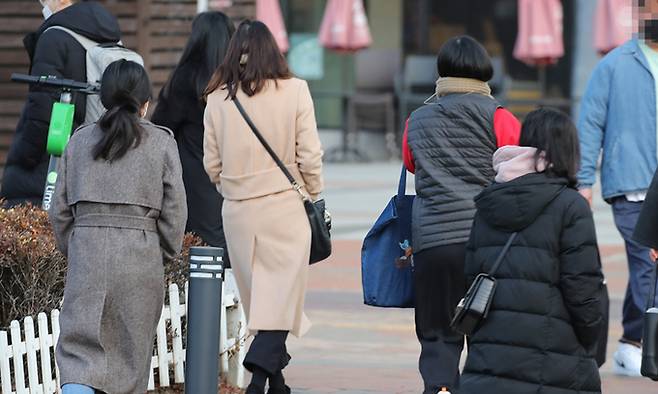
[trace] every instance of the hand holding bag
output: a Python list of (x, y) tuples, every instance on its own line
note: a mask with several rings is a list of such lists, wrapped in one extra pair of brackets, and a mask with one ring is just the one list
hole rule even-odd
[(406, 179), (407, 171), (403, 164), (397, 195), (392, 198), (364, 239), (361, 254), (363, 296), (365, 305), (381, 307), (391, 307), (410, 308), (414, 306), (414, 290), (413, 269), (410, 256), (406, 256), (411, 238), (411, 211), (415, 195), (406, 195)]
[(311, 251), (309, 264), (313, 264), (324, 260), (330, 256), (332, 251), (331, 238), (330, 240), (331, 218), (325, 207), (325, 203), (323, 199), (318, 200), (314, 202), (302, 192), (302, 187), (294, 178), (255, 126), (250, 118), (237, 98), (234, 98), (234, 102), (238, 110), (257, 138), (284, 174), (293, 187), (299, 194), (303, 202), (306, 213), (308, 217), (312, 235), (311, 244)]
[(642, 348), (642, 353), (641, 374), (655, 381), (658, 381), (658, 309), (655, 304), (656, 290), (658, 279), (658, 263), (655, 263), (655, 267), (653, 279), (653, 286), (648, 303), (647, 310), (644, 316), (644, 326)]
[(454, 317), (451, 323), (451, 327), (458, 332), (468, 336), (475, 332), (480, 325), (486, 318), (491, 305), (497, 284), (494, 276), (502, 262), (517, 234), (516, 232), (510, 236), (508, 240), (489, 273), (480, 273), (476, 278), (468, 290), (465, 296), (459, 303), (456, 308)]

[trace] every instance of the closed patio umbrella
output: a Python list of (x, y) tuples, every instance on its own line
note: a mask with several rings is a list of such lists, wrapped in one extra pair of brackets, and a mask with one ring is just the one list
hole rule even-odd
[(518, 33), (514, 51), (514, 57), (530, 66), (539, 66), (539, 74), (541, 93), (544, 98), (546, 87), (546, 66), (554, 64), (564, 55), (563, 32), (563, 9), (560, 0), (518, 0)]
[(544, 65), (553, 64), (564, 55), (563, 34), (563, 10), (560, 0), (518, 0), (518, 21), (519, 27), (514, 52), (516, 58), (529, 65)]
[(268, 26), (268, 27), (274, 36), (280, 50), (284, 53), (288, 51), (289, 47), (288, 38), (282, 14), (280, 7), (279, 0), (257, 0), (256, 5), (256, 18)]
[(632, 37), (633, 31), (633, 0), (599, 0), (595, 16), (594, 25), (595, 30), (594, 35), (594, 43), (595, 47), (600, 54), (605, 54), (624, 43)]
[(325, 47), (332, 50), (352, 52), (371, 46), (372, 40), (367, 21), (364, 8), (361, 0), (329, 0), (326, 7), (319, 34), (319, 41)]
[[(323, 47), (343, 53), (352, 53), (371, 46), (372, 40), (362, 0), (329, 0), (327, 4), (321, 25), (318, 38)], [(347, 124), (346, 117), (348, 97), (345, 93), (342, 97), (343, 103), (343, 138), (341, 152), (343, 160), (347, 159), (348, 152), (353, 152), (358, 160), (364, 157), (358, 150), (348, 146)], [(342, 60), (343, 93), (347, 90), (347, 65), (345, 55)], [(328, 152), (328, 157), (333, 157), (332, 152)]]

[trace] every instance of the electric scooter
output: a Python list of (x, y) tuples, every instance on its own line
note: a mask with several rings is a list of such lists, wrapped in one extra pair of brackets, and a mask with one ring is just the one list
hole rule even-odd
[(88, 95), (91, 94), (98, 94), (100, 91), (100, 85), (59, 78), (52, 76), (34, 76), (14, 73), (11, 77), (11, 81), (22, 83), (45, 86), (60, 89), (60, 98), (59, 102), (55, 102), (52, 109), (47, 141), (47, 151), (50, 155), (50, 159), (47, 174), (42, 203), (42, 209), (49, 210), (51, 205), (57, 179), (57, 166), (60, 158), (71, 136), (75, 111), (75, 107), (72, 103), (72, 93), (77, 92)]

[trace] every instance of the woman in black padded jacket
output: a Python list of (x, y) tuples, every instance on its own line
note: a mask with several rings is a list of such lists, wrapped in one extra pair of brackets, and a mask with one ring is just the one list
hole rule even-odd
[(469, 353), (462, 376), (460, 394), (491, 393), (538, 393), (542, 394), (601, 393), (600, 377), (594, 355), (604, 319), (600, 303), (603, 281), (593, 218), (588, 204), (575, 188), (579, 151), (576, 128), (567, 116), (554, 110), (540, 109), (528, 115), (521, 131), (520, 146), (500, 148), (493, 157), (496, 183), (483, 191), (476, 199), (477, 212), (467, 248), (466, 273), (468, 284), (472, 283), (478, 273), (489, 271), (511, 234), (518, 233), (495, 275), (498, 283), (489, 315), (469, 340)]

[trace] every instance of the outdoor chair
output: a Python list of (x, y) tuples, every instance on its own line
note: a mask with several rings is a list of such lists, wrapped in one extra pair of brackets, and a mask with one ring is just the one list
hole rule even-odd
[[(395, 76), (398, 72), (400, 64), (400, 51), (395, 49), (368, 49), (357, 53), (355, 60), (355, 91), (348, 100), (347, 111), (347, 132), (349, 137), (355, 139), (359, 129), (376, 130), (384, 130), (387, 150), (390, 158), (398, 157), (399, 149), (396, 143), (396, 135), (394, 82)], [(367, 155), (361, 154), (363, 158), (368, 159)], [(354, 144), (356, 140), (349, 143)]]
[(404, 68), (397, 76), (395, 83), (396, 94), (398, 98), (398, 120), (401, 124), (400, 133), (404, 130), (404, 125), (411, 112), (422, 105), (435, 91), (436, 82), (438, 75), (436, 61), (436, 56), (430, 55), (408, 55), (404, 63)]
[(504, 103), (506, 101), (510, 83), (509, 82), (509, 78), (506, 74), (506, 70), (504, 65), (504, 61), (502, 57), (492, 57), (491, 60), (494, 72), (493, 78), (488, 82), (492, 90), (492, 94), (500, 103)]

